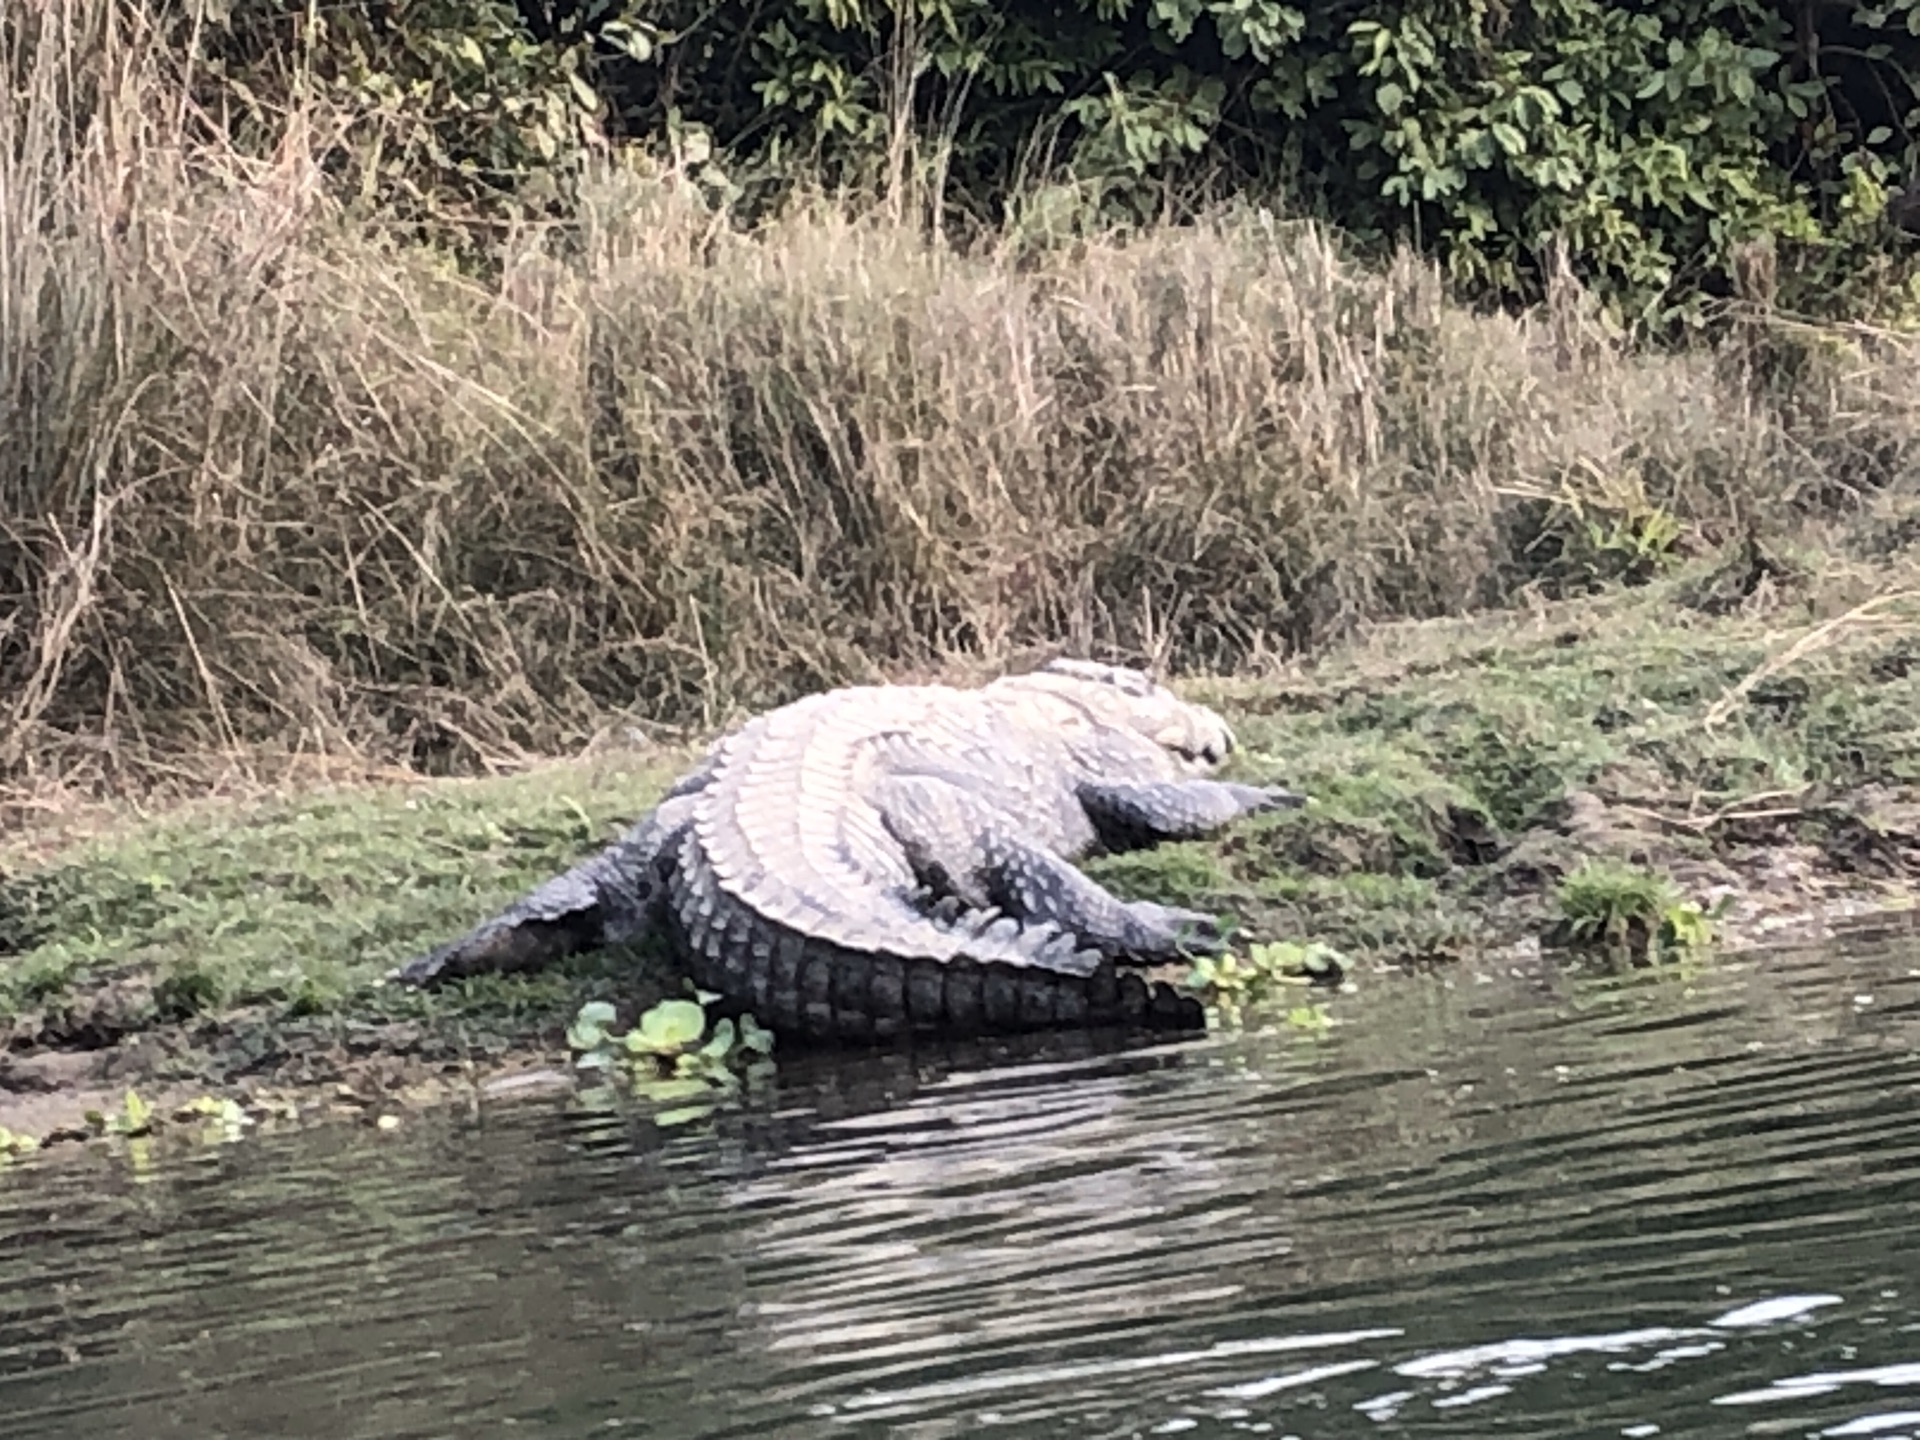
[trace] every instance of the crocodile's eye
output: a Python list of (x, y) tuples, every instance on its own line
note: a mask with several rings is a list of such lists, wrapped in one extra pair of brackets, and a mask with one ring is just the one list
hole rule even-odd
[(1157, 687), (1151, 677), (1135, 668), (1109, 667), (1104, 677), (1105, 681), (1130, 697), (1145, 699), (1154, 697)]

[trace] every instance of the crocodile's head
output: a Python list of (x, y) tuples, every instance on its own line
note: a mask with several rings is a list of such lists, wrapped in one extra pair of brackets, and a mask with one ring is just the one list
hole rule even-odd
[(1213, 769), (1223, 762), (1236, 746), (1234, 734), (1223, 718), (1209, 708), (1185, 701), (1138, 669), (1079, 659), (1056, 659), (1034, 672), (995, 681), (995, 687), (1049, 696), (1065, 703), (1096, 726), (1139, 733), (1168, 753), (1185, 770), (1198, 773)]

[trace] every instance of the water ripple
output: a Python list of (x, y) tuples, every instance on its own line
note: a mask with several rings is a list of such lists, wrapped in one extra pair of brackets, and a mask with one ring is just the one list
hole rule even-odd
[(1920, 1325), (1907, 1232), (1920, 1192), (1920, 983), (1911, 949), (1767, 955), (1698, 971), (1610, 980), (1495, 969), (1376, 981), (1337, 1002), (1332, 1032), (1264, 1031), (1106, 1054), (1075, 1039), (929, 1056), (790, 1060), (774, 1099), (699, 1128), (661, 1129), (639, 1108), (559, 1098), (410, 1123), (399, 1132), (273, 1136), (166, 1158), (142, 1175), (110, 1153), (65, 1154), (0, 1178), (0, 1408), (9, 1440), (57, 1436), (586, 1436), (1035, 1435), (1745, 1435), (1757, 1414), (1778, 1434), (1919, 1435), (1920, 1402)]

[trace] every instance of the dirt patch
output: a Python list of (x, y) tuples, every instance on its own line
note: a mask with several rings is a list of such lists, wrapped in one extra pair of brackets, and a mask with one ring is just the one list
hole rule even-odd
[(287, 1033), (261, 1017), (230, 1017), (214, 1025), (155, 1027), (102, 1048), (76, 1049), (44, 1044), (0, 1055), (0, 1133), (31, 1137), (46, 1146), (99, 1140), (124, 1128), (128, 1093), (135, 1093), (153, 1131), (196, 1130), (218, 1118), (214, 1105), (231, 1101), (233, 1123), (282, 1125), (318, 1122), (389, 1125), (411, 1111), (454, 1104), (500, 1103), (572, 1088), (576, 1082), (561, 1034), (484, 1035), (435, 1033), (412, 1024), (351, 1024)]

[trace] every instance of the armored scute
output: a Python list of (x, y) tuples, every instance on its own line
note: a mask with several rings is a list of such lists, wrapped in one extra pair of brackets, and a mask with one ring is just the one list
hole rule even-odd
[(394, 972), (405, 984), (539, 966), (573, 951), (663, 935), (697, 983), (786, 1036), (822, 1041), (884, 1040), (915, 1033), (969, 1035), (1084, 1026), (1198, 1027), (1198, 1003), (1132, 970), (1220, 948), (1213, 916), (1114, 896), (1074, 867), (1076, 858), (1209, 834), (1252, 811), (1303, 803), (1292, 791), (1205, 778), (1234, 748), (1231, 729), (1211, 710), (1184, 702), (1137, 670), (1065, 659), (973, 690), (939, 686), (859, 686), (816, 695), (760, 716), (724, 738), (618, 841), (468, 933)]

